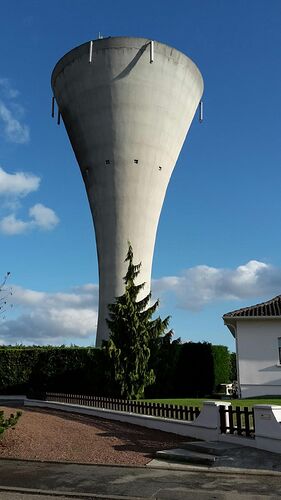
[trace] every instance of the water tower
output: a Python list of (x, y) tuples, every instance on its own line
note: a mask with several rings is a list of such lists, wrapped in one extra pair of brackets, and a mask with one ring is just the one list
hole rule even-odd
[(203, 80), (198, 68), (187, 56), (170, 46), (143, 38), (114, 37), (90, 41), (73, 49), (60, 59), (52, 72), (53, 114), (55, 100), (58, 107), (58, 121), (62, 118), (79, 165), (86, 189), (93, 218), (96, 238), (99, 270), (99, 311), (96, 346), (100, 346), (103, 339), (109, 338), (106, 322), (108, 304), (124, 291), (123, 277), (126, 271), (124, 261), (130, 240), (133, 248), (135, 262), (142, 262), (140, 282), (147, 282), (143, 295), (150, 291), (152, 261), (158, 222), (168, 183), (187, 133), (201, 98), (203, 90)]

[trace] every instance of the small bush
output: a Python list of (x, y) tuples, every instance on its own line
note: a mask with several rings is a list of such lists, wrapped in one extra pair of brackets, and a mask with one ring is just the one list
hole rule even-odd
[(11, 412), (10, 417), (6, 418), (5, 418), (3, 409), (1, 412), (0, 410), (0, 435), (2, 435), (6, 429), (11, 428), (9, 427), (14, 428), (18, 421), (18, 420), (22, 414), (22, 412), (21, 411), (17, 411), (15, 415), (12, 413)]

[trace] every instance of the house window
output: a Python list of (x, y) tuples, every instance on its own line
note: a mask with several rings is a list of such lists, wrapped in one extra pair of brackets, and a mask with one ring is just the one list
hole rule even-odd
[(281, 364), (281, 337), (279, 337), (278, 340), (278, 352), (279, 360), (279, 364)]

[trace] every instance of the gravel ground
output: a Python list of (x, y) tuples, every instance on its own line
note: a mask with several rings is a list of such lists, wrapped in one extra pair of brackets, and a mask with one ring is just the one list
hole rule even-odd
[[(144, 465), (152, 459), (155, 451), (178, 446), (179, 442), (187, 441), (187, 438), (123, 423), (80, 415), (48, 410), (17, 408), (22, 411), (22, 415), (14, 429), (8, 429), (0, 441), (0, 458), (32, 459), (44, 461), (59, 461), (101, 464)], [(16, 408), (1, 407), (7, 415), (18, 410)]]

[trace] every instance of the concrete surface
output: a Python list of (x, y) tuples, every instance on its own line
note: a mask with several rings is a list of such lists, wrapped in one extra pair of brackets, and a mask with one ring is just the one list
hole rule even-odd
[(181, 448), (175, 448), (171, 449), (163, 450), (157, 452), (156, 455), (157, 459), (162, 460), (168, 460), (183, 462), (188, 462), (194, 464), (211, 465), (215, 462), (216, 458), (214, 455), (209, 454), (200, 452), (200, 453)]
[(130, 241), (133, 247), (135, 263), (143, 263), (138, 282), (146, 284), (138, 299), (150, 292), (151, 269), (157, 226), (169, 180), (203, 92), (203, 79), (197, 67), (187, 56), (175, 49), (154, 40), (154, 61), (150, 60), (150, 40), (142, 38), (110, 37), (93, 41), (93, 63), (89, 63), (90, 41), (75, 48), (65, 55), (55, 67), (52, 76), (52, 88), (83, 177), (94, 221), (99, 268), (99, 310), (96, 346), (101, 345), (102, 340), (108, 338), (108, 328), (105, 320), (108, 314), (108, 305), (124, 292), (123, 277), (128, 269), (124, 262)]
[(102, 498), (146, 499), (150, 498), (175, 500), (180, 499), (242, 499), (275, 499), (281, 497), (281, 474), (270, 471), (268, 476), (259, 474), (256, 470), (254, 475), (242, 473), (236, 474), (226, 473), (222, 474), (205, 471), (196, 471), (157, 469), (152, 469), (144, 467), (122, 467), (31, 462), (2, 459), (0, 463), (0, 500), (11, 500), (2, 489), (13, 488), (14, 499), (18, 500), (14, 494), (18, 489), (30, 496), (23, 497), (32, 499), (32, 493), (38, 492), (56, 496), (60, 494), (65, 497), (72, 494), (72, 498), (81, 498), (85, 497)]
[(49, 495), (45, 495), (44, 493), (40, 494), (33, 492), (25, 492), (25, 493), (13, 491), (1, 491), (0, 489), (0, 499), (3, 500), (54, 500), (54, 498), (58, 498), (61, 500), (69, 500), (69, 498), (75, 499), (79, 500), (79, 497), (75, 495), (75, 498), (74, 496), (70, 497)]
[[(112, 496), (104, 495), (100, 495), (83, 493), (77, 494), (68, 492), (66, 494), (55, 491), (46, 494), (43, 490), (37, 490), (27, 489), (24, 491), (17, 491), (15, 488), (11, 491), (4, 490), (0, 488), (0, 500), (56, 500), (54, 499), (63, 500), (92, 500), (96, 499), (109, 500), (128, 500), (128, 497), (121, 496), (117, 495)], [(138, 497), (130, 497), (130, 500), (143, 500), (142, 498)]]
[[(157, 452), (155, 459), (148, 463), (148, 467), (157, 468), (167, 467), (172, 470), (201, 471), (205, 472), (209, 470), (213, 472), (225, 473), (252, 474), (266, 474), (264, 475), (272, 474), (279, 475), (281, 481), (281, 458), (280, 454), (263, 451), (250, 447), (245, 447), (224, 443), (213, 443), (199, 442), (195, 443), (191, 442), (189, 448), (189, 443), (185, 443), (181, 449), (164, 450), (163, 452)], [(215, 461), (207, 461), (213, 453)], [(186, 460), (184, 460), (186, 451)], [(203, 467), (204, 461), (206, 465)]]
[(181, 443), (181, 448), (198, 452), (201, 452), (218, 456), (224, 455), (232, 449), (237, 448), (241, 449), (241, 447), (235, 444), (216, 441), (188, 441), (185, 443)]
[[(171, 496), (169, 490), (166, 495), (161, 497), (162, 499), (171, 500), (209, 500), (213, 499), (222, 500), (238, 500), (236, 499), (244, 500), (262, 500), (266, 497), (262, 495), (251, 495), (253, 494), (238, 495), (233, 492), (227, 492), (223, 493), (217, 492), (212, 493), (199, 491), (197, 492), (184, 490), (183, 492), (180, 489)], [(0, 498), (2, 500), (52, 500), (56, 499), (61, 500), (81, 500), (85, 499), (92, 500), (96, 499), (107, 500), (124, 500), (126, 497), (114, 496), (99, 496), (93, 495), (65, 496), (59, 495), (55, 493), (51, 495), (46, 495), (43, 493), (38, 494), (34, 493), (18, 493), (2, 492)], [(130, 500), (141, 500), (140, 498), (130, 497)], [(276, 498), (274, 496), (268, 496), (269, 500)], [(154, 499), (160, 498), (155, 496)]]
[[(160, 498), (170, 500), (214, 500), (212, 499), (221, 500), (238, 500), (236, 499), (244, 500), (263, 500), (266, 498), (262, 495), (251, 495), (253, 494), (238, 495), (233, 492), (227, 492), (223, 493), (217, 492), (212, 493), (199, 491), (197, 492), (184, 490), (184, 491), (179, 490), (172, 495), (174, 496), (170, 496), (170, 491), (165, 495)], [(56, 499), (61, 500), (81, 500), (85, 499), (92, 500), (96, 499), (107, 500), (124, 500), (126, 497), (114, 496), (109, 497), (107, 496), (83, 496), (63, 496), (55, 494), (50, 496), (51, 495), (27, 493), (18, 493), (2, 492), (0, 498), (2, 500), (52, 500)], [(130, 500), (141, 500), (140, 498), (130, 497)], [(277, 497), (271, 496), (267, 499), (272, 500)], [(156, 499), (160, 497), (152, 497)]]

